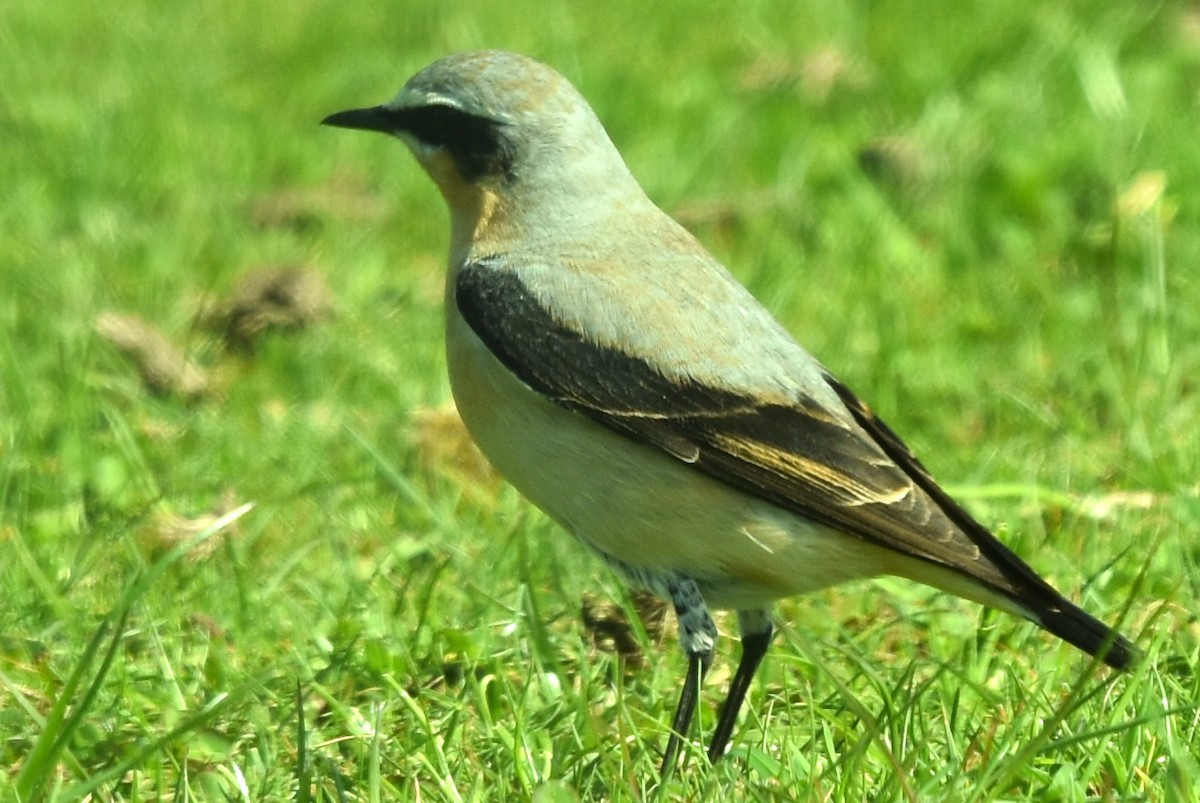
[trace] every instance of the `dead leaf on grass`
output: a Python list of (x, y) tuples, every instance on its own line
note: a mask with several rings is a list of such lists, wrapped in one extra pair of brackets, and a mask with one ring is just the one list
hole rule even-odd
[(733, 198), (700, 199), (684, 202), (671, 209), (671, 216), (687, 229), (694, 231), (699, 227), (714, 228), (724, 235), (728, 235), (742, 226), (746, 220), (769, 211), (778, 201), (775, 191), (764, 191)]
[[(138, 534), (139, 543), (152, 555), (161, 555), (196, 537), (238, 506), (235, 492), (228, 488), (211, 511), (189, 518), (165, 509), (156, 512)], [(191, 549), (185, 557), (188, 562), (197, 563), (210, 557), (222, 541), (213, 536), (202, 541)], [(221, 532), (222, 538), (240, 535), (239, 525), (235, 522)]]
[(309, 229), (325, 218), (358, 221), (367, 221), (379, 218), (386, 212), (387, 204), (377, 193), (371, 191), (365, 182), (350, 173), (340, 172), (334, 174), (325, 184), (314, 187), (283, 189), (256, 199), (249, 204), (249, 217), (256, 225), (267, 228)]
[(1159, 501), (1157, 495), (1149, 491), (1119, 491), (1101, 495), (1087, 496), (1079, 500), (1079, 511), (1084, 515), (1097, 520), (1111, 520), (1120, 509), (1149, 510)]
[(872, 178), (902, 190), (917, 188), (927, 183), (935, 173), (934, 159), (916, 137), (904, 135), (893, 135), (878, 138), (859, 150), (858, 159), (861, 169)]
[(500, 477), (472, 440), (453, 402), (449, 401), (440, 407), (421, 409), (412, 414), (412, 439), (423, 467), (426, 471), (445, 474), (469, 487), (494, 493), (501, 483)]
[[(632, 665), (641, 665), (645, 658), (636, 635), (636, 631), (620, 605), (590, 593), (584, 593), (581, 602), (581, 615), (584, 627), (590, 636), (593, 644), (598, 650), (615, 653)], [(655, 643), (661, 641), (665, 627), (667, 603), (649, 592), (638, 590), (631, 593), (631, 599), (646, 632)]]
[(180, 396), (190, 401), (206, 395), (210, 388), (207, 374), (151, 324), (136, 316), (122, 313), (107, 311), (97, 316), (94, 326), (96, 332), (134, 363), (145, 386), (154, 393)]
[(757, 59), (742, 71), (739, 82), (742, 89), (748, 91), (768, 91), (797, 86), (803, 94), (815, 102), (823, 103), (839, 90), (860, 90), (870, 83), (869, 71), (859, 62), (842, 49), (834, 45), (826, 45), (813, 50), (798, 59), (778, 56), (767, 56)]
[(208, 327), (221, 333), (230, 347), (242, 351), (252, 350), (256, 340), (266, 331), (301, 329), (312, 326), (328, 318), (333, 312), (333, 294), (321, 273), (308, 267), (289, 265), (268, 265), (249, 270), (239, 279), (227, 298), (218, 301), (201, 317)]

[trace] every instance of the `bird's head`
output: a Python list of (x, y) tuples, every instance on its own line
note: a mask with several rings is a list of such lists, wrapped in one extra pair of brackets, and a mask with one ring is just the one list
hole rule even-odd
[(478, 51), (451, 55), (435, 62), (412, 77), (394, 99), (382, 105), (336, 113), (322, 121), (324, 125), (384, 132), (404, 141), (440, 189), (456, 217), (489, 218), (496, 208), (540, 204), (575, 205), (599, 195), (639, 190), (601, 124), (581, 94), (555, 70), (533, 59), (504, 51)]

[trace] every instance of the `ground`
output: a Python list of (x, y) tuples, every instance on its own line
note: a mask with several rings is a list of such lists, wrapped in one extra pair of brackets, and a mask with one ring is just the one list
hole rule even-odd
[(0, 176), (0, 323), (0, 798), (24, 800), (639, 800), (651, 796), (685, 662), (675, 643), (604, 568), (488, 472), (455, 425), (441, 353), (441, 277), (449, 224), (439, 196), (399, 143), (317, 126), (329, 112), (386, 101), (415, 70), (453, 50), (502, 46), (551, 62), (582, 89), (651, 196), (698, 235), (809, 349), (875, 408), (970, 509), (1068, 595), (1133, 638), (1148, 655), (1132, 673), (1114, 674), (1024, 622), (898, 580), (856, 585), (780, 604), (778, 634), (726, 762), (707, 768), (702, 748), (738, 652), (729, 617), (686, 760), (664, 797), (721, 800), (1187, 800), (1200, 782), (1196, 610), (1200, 513), (1200, 159), (1200, 15), (1193, 4), (888, 2), (616, 3), (597, 5), (291, 2), (121, 5), (9, 0), (0, 13)]

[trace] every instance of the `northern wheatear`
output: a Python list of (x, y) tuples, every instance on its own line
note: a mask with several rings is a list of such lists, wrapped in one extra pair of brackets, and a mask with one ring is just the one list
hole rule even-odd
[(897, 574), (1022, 616), (1114, 667), (1126, 668), (1138, 655), (1134, 645), (1060, 595), (943, 491), (897, 435), (811, 355), (690, 234), (647, 199), (587, 102), (567, 80), (546, 65), (512, 53), (489, 51), (451, 55), (420, 71), (385, 105), (333, 114), (327, 125), (384, 132), (402, 139), (437, 185), (451, 210), (451, 241), (445, 297), (447, 356), (453, 395), (466, 426), (486, 456), (516, 488), (627, 578), (673, 602), (689, 669), (661, 767), (667, 773), (690, 723), (717, 634), (708, 606), (737, 610), (744, 650), (707, 755), (715, 762), (726, 749), (749, 684), (770, 643), (772, 601), (855, 579)]

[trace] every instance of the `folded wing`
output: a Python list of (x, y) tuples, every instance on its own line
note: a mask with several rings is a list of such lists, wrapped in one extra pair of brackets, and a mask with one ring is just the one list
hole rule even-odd
[(515, 269), (487, 261), (463, 266), (455, 286), (455, 303), (470, 327), (511, 372), (547, 399), (641, 442), (652, 444), (706, 474), (810, 519), (907, 555), (960, 573), (1009, 598), (1043, 626), (1091, 653), (1108, 648), (1107, 661), (1120, 666), (1131, 661), (1133, 647), (1062, 597), (945, 493), (901, 440), (842, 384), (826, 372), (821, 376), (847, 409), (833, 412), (811, 398), (797, 397), (787, 404), (758, 402), (751, 397), (656, 369), (651, 358), (592, 341), (543, 303)]

